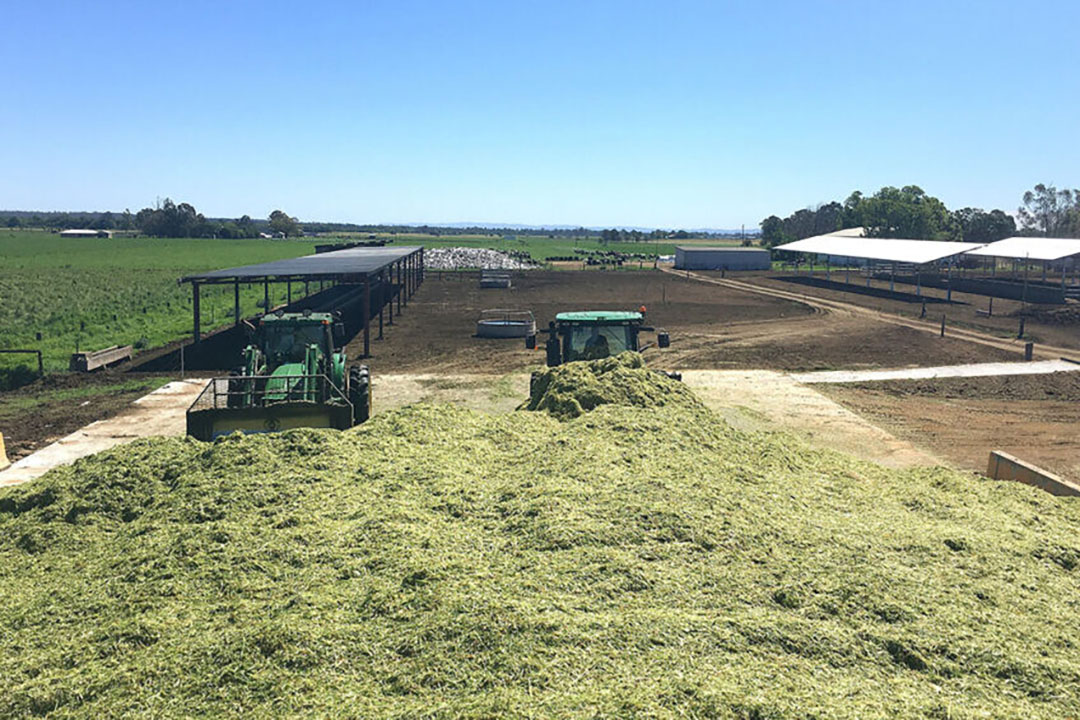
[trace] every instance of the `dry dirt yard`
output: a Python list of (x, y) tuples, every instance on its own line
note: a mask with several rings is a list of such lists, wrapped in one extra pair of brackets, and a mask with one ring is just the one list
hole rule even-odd
[(895, 435), (931, 452), (961, 468), (985, 472), (990, 450), (1003, 450), (1074, 481), (1080, 480), (1080, 372), (1040, 375), (895, 381), (854, 384), (820, 385), (815, 388)]
[[(649, 324), (669, 330), (673, 346), (665, 351), (648, 350), (649, 361), (658, 366), (685, 369), (762, 369), (798, 371), (939, 365), (1017, 359), (1017, 353), (974, 345), (952, 337), (941, 338), (913, 329), (816, 309), (805, 303), (736, 290), (662, 272), (538, 271), (516, 273), (510, 290), (480, 290), (475, 275), (429, 272), (423, 285), (393, 327), (386, 327), (383, 341), (372, 341), (371, 371), (377, 377), (379, 373), (469, 373), (502, 374), (525, 371), (543, 362), (541, 352), (525, 350), (523, 340), (475, 339), (475, 323), (482, 310), (500, 308), (532, 310), (541, 328), (559, 312), (586, 309), (633, 309), (646, 305)], [(347, 348), (354, 358), (363, 348), (357, 338)]]

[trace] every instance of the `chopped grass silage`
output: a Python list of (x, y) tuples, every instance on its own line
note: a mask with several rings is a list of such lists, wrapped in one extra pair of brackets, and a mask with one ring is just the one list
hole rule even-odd
[(233, 436), (209, 445), (186, 439), (145, 440), (99, 454), (0, 496), (0, 673), (5, 679), (0, 716), (101, 717), (139, 716), (864, 718), (868, 717), (1059, 718), (1080, 715), (1080, 649), (1074, 624), (1080, 599), (1080, 510), (1076, 504), (1018, 485), (990, 482), (942, 469), (898, 472), (808, 448), (787, 436), (734, 431), (675, 384), (643, 368), (623, 367), (637, 382), (667, 386), (664, 404), (645, 408), (610, 401), (570, 420), (537, 411), (491, 416), (451, 406), (418, 405), (382, 414), (352, 432), (298, 430), (271, 436)]

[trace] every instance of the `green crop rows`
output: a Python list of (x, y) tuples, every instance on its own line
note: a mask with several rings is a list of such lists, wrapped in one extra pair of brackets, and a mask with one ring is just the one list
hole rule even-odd
[[(312, 252), (312, 242), (252, 240), (138, 239), (63, 239), (56, 235), (38, 232), (0, 232), (0, 348), (30, 348), (44, 351), (47, 370), (65, 369), (71, 353), (78, 349), (99, 349), (114, 344), (153, 347), (182, 337), (191, 331), (191, 287), (177, 285), (177, 279), (185, 273), (297, 256)], [(204, 288), (201, 298), (204, 330), (229, 322), (233, 306), (232, 287)], [(262, 287), (243, 287), (242, 301), (244, 312), (254, 312), (256, 301), (262, 298)], [(31, 360), (2, 356), (0, 369)], [(275, 301), (284, 297), (285, 287), (273, 288)]]

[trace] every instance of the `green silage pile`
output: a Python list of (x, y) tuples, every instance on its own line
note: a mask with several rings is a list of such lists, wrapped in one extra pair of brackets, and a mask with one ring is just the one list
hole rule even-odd
[(142, 441), (89, 458), (22, 488), (0, 493), (0, 717), (309, 717), (1063, 718), (1080, 714), (1080, 643), (1075, 625), (1080, 602), (1080, 510), (1076, 504), (1019, 485), (989, 482), (945, 470), (897, 472), (807, 448), (782, 435), (737, 433), (666, 379), (640, 368), (624, 368), (642, 382), (667, 388), (662, 404), (646, 408), (609, 402), (568, 421), (540, 411), (494, 417), (455, 407), (420, 405), (382, 414), (354, 431), (294, 431), (273, 436), (234, 436), (210, 445), (183, 439)]
[(686, 408), (701, 408), (700, 402), (689, 389), (659, 373), (646, 370), (641, 354), (626, 351), (620, 355), (592, 361), (576, 362), (543, 371), (532, 389), (530, 400), (520, 409), (544, 411), (560, 419), (575, 418), (602, 405), (613, 404), (644, 408), (656, 408), (675, 403)]

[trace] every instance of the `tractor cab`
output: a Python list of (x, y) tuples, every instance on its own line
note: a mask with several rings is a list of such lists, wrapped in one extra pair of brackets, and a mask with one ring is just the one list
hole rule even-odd
[[(544, 332), (549, 335), (545, 345), (548, 366), (553, 367), (568, 362), (599, 359), (629, 351), (640, 351), (652, 345), (640, 346), (639, 335), (641, 331), (653, 331), (653, 328), (644, 326), (644, 307), (639, 311), (584, 311), (560, 313)], [(671, 344), (667, 332), (657, 331), (656, 347), (665, 348)], [(526, 345), (530, 350), (536, 347), (536, 336), (532, 335), (526, 338)]]
[(285, 363), (303, 363), (309, 349), (314, 345), (317, 352), (323, 359), (334, 356), (335, 344), (333, 317), (328, 313), (283, 313), (268, 315), (262, 318), (256, 330), (253, 345), (258, 348), (275, 367)]

